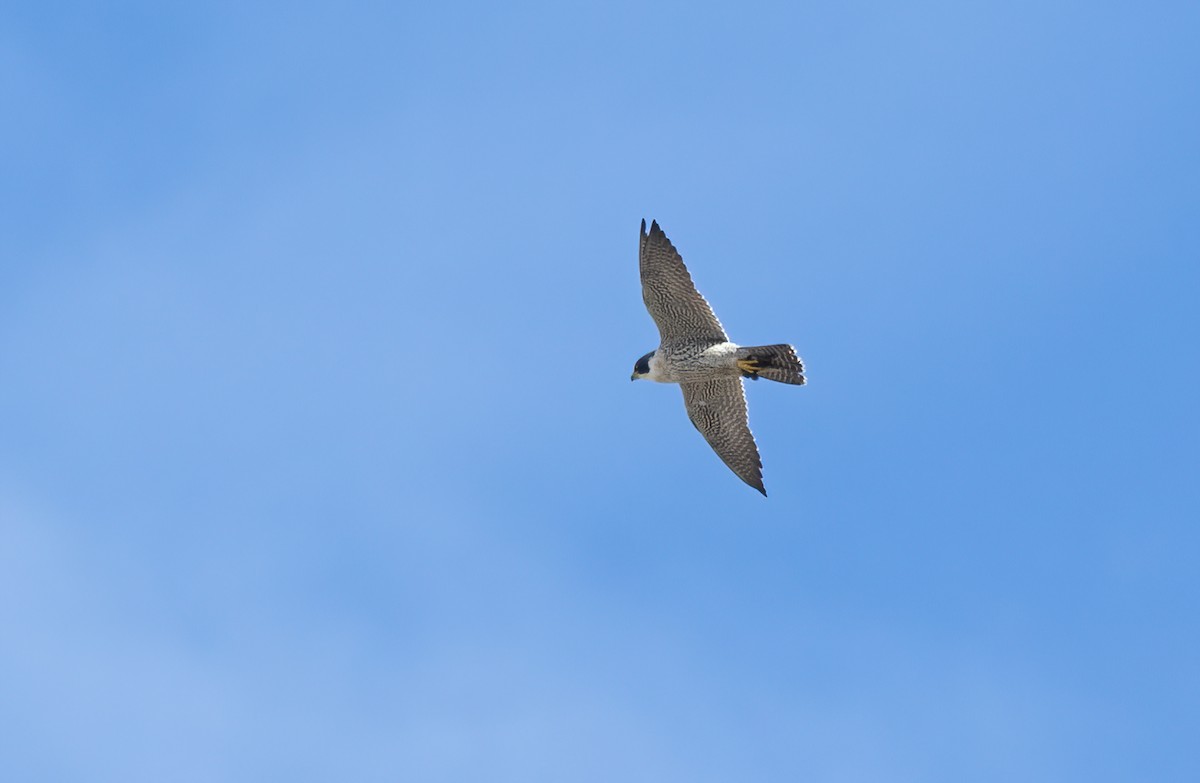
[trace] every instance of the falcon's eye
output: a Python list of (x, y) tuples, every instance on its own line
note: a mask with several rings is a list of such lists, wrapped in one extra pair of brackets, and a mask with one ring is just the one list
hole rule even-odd
[(650, 370), (649, 365), (649, 358), (653, 355), (653, 351), (640, 358), (635, 364), (635, 371), (637, 374), (644, 375), (649, 374)]

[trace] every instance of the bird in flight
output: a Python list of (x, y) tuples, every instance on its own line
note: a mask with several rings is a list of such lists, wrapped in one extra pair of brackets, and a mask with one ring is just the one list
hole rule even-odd
[(732, 343), (704, 297), (698, 292), (681, 257), (655, 220), (647, 233), (644, 219), (641, 225), (639, 252), (640, 277), (644, 302), (660, 333), (660, 347), (636, 360), (631, 378), (680, 384), (688, 417), (725, 464), (745, 482), (766, 496), (762, 475), (762, 462), (749, 427), (742, 378), (762, 378), (794, 385), (805, 385), (804, 366), (792, 346), (785, 344), (745, 347)]

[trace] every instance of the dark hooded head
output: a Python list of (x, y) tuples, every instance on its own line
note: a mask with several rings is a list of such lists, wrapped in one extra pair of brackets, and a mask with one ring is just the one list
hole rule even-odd
[(650, 371), (650, 358), (654, 355), (653, 351), (643, 356), (636, 361), (633, 373), (630, 380), (636, 380), (639, 378), (649, 375)]

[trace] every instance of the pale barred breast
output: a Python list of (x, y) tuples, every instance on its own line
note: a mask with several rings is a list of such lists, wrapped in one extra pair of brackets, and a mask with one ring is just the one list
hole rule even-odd
[[(663, 357), (673, 376), (681, 381), (700, 380), (723, 377), (736, 377), (741, 374), (736, 365), (735, 352), (737, 346), (723, 341), (680, 341), (666, 342), (660, 349), (660, 353)], [(730, 351), (711, 350), (721, 345), (730, 345)]]

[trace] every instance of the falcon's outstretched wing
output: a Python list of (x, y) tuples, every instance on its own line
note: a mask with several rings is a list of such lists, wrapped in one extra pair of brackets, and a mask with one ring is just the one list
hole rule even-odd
[(681, 257), (656, 222), (652, 222), (648, 235), (644, 219), (641, 225), (639, 260), (643, 297), (647, 309), (657, 325), (663, 342), (680, 338), (686, 338), (697, 341), (710, 340), (715, 343), (727, 340), (725, 332), (706, 300), (697, 291)]
[(686, 409), (692, 422), (729, 468), (749, 485), (766, 495), (762, 479), (762, 463), (754, 440), (748, 425), (748, 417), (742, 381), (739, 377), (681, 383)]

